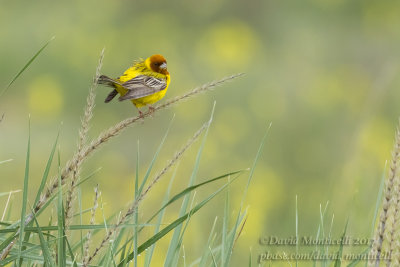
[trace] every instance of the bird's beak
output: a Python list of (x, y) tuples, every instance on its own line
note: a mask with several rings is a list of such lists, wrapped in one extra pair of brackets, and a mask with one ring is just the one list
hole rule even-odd
[(159, 68), (165, 70), (163, 69), (167, 69), (167, 63), (163, 62), (165, 63), (162, 63), (159, 67)]

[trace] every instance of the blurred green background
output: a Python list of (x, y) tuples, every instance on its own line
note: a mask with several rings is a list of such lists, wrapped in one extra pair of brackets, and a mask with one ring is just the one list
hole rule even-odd
[[(101, 191), (105, 217), (122, 208), (134, 197), (133, 190), (137, 145), (139, 139), (141, 171), (143, 175), (172, 117), (176, 114), (170, 134), (154, 170), (160, 170), (179, 147), (208, 119), (214, 100), (216, 104), (215, 120), (210, 130), (200, 168), (198, 182), (234, 170), (250, 167), (265, 129), (272, 122), (270, 133), (247, 197), (248, 217), (245, 228), (234, 249), (232, 266), (242, 266), (247, 262), (250, 247), (254, 257), (269, 248), (259, 246), (259, 237), (273, 235), (285, 237), (295, 235), (295, 199), (298, 195), (299, 235), (316, 235), (320, 217), (320, 207), (329, 202), (326, 220), (330, 226), (333, 214), (332, 236), (339, 237), (349, 217), (349, 235), (356, 237), (369, 237), (380, 180), (390, 153), (399, 113), (400, 83), (399, 67), (400, 27), (400, 2), (364, 0), (250, 1), (208, 0), (198, 1), (72, 1), (67, 4), (43, 0), (39, 1), (0, 1), (0, 84), (3, 88), (35, 52), (53, 36), (57, 37), (0, 99), (0, 114), (5, 114), (0, 126), (0, 161), (10, 158), (14, 161), (0, 165), (1, 192), (22, 189), (29, 113), (31, 117), (32, 146), (31, 167), (31, 200), (39, 182), (54, 140), (61, 126), (60, 149), (62, 164), (71, 157), (76, 148), (80, 119), (101, 49), (106, 48), (102, 72), (113, 77), (119, 76), (135, 59), (161, 53), (167, 58), (172, 80), (166, 98), (180, 95), (196, 86), (234, 73), (245, 72), (243, 76), (213, 91), (182, 103), (157, 115), (152, 119), (129, 129), (90, 158), (83, 167), (83, 176), (103, 167), (82, 189), (83, 208), (89, 208), (92, 204), (94, 186), (98, 183)], [(223, 217), (223, 196), (193, 217), (184, 240), (187, 262), (194, 260), (202, 251), (215, 216)], [(114, 101), (108, 104), (102, 103), (110, 89), (98, 87), (95, 114), (89, 135), (95, 138), (100, 131), (137, 112), (131, 103)], [(184, 188), (188, 180), (199, 143), (197, 143), (179, 165), (174, 193)], [(145, 220), (160, 203), (171, 172), (144, 202), (140, 212), (140, 220)], [(238, 210), (246, 177), (242, 177), (231, 186), (232, 220)], [(161, 263), (168, 241), (166, 237), (156, 249), (157, 261)], [(217, 184), (197, 191), (196, 201), (216, 190)], [(166, 223), (176, 218), (180, 206), (167, 210)], [(20, 211), (16, 207), (12, 217), (18, 218)], [(3, 208), (7, 198), (1, 197), (0, 203)], [(20, 193), (15, 195), (16, 204), (21, 197)], [(358, 251), (362, 248), (347, 248)], [(291, 248), (270, 248), (282, 250)]]

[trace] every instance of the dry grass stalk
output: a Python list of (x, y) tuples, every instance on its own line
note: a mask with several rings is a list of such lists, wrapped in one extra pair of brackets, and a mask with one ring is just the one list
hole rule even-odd
[(398, 262), (398, 258), (396, 261), (396, 254), (398, 257), (399, 249), (398, 241), (395, 237), (398, 231), (399, 213), (399, 189), (400, 183), (398, 175), (398, 169), (395, 174), (395, 178), (393, 180), (392, 192), (391, 197), (389, 203), (389, 208), (387, 212), (387, 217), (386, 228), (384, 236), (384, 239), (387, 241), (388, 245), (387, 251), (390, 256), (386, 261), (387, 266), (399, 266)]
[[(68, 161), (61, 174), (61, 179), (63, 184), (73, 170), (76, 165), (81, 163), (97, 149), (113, 137), (118, 135), (129, 126), (152, 115), (156, 112), (176, 104), (181, 101), (189, 98), (201, 93), (212, 89), (219, 85), (243, 75), (242, 73), (229, 76), (222, 79), (196, 88), (183, 95), (170, 99), (165, 103), (154, 107), (153, 112), (149, 111), (143, 113), (142, 116), (137, 116), (126, 119), (120, 122), (99, 134), (99, 135), (96, 139), (92, 140), (90, 144), (82, 149), (81, 153), (75, 153), (75, 154), (70, 161)], [(36, 213), (46, 202), (49, 197), (52, 196), (58, 187), (58, 181), (54, 180), (43, 195), (38, 203), (33, 209)], [(28, 223), (33, 219), (33, 215), (29, 214), (25, 222)]]
[[(84, 111), (84, 115), (81, 121), (81, 128), (79, 131), (79, 137), (77, 150), (77, 154), (80, 154), (83, 148), (86, 143), (87, 136), (90, 126), (90, 121), (93, 116), (93, 113), (95, 105), (96, 91), (95, 91), (100, 73), (104, 56), (104, 48), (100, 55), (99, 61), (93, 81), (89, 89), (89, 93), (87, 97), (87, 101), (86, 106)], [(73, 167), (72, 175), (66, 198), (65, 215), (65, 221), (66, 229), (67, 231), (72, 221), (73, 205), (75, 201), (76, 184), (79, 178), (80, 172), (81, 162), (79, 162)]]
[(198, 138), (205, 129), (211, 124), (211, 120), (206, 123), (194, 134), (192, 138), (188, 140), (188, 141), (182, 149), (177, 152), (174, 156), (156, 177), (152, 181), (144, 191), (137, 197), (133, 203), (122, 217), (118, 219), (118, 221), (113, 228), (108, 231), (104, 237), (100, 244), (95, 250), (89, 258), (87, 262), (84, 262), (84, 266), (90, 263), (106, 244), (110, 239), (112, 235), (117, 233), (119, 227), (127, 221), (129, 217), (135, 213), (141, 201), (145, 198), (148, 193), (153, 187), (164, 175), (181, 157), (184, 153)]
[(400, 186), (398, 184), (397, 189), (397, 201), (396, 206), (397, 204), (397, 209), (395, 215), (394, 230), (392, 233), (390, 252), (391, 259), (393, 266), (400, 266), (400, 215), (399, 209), (400, 205), (400, 198), (399, 194), (400, 190)]
[[(90, 225), (94, 225), (95, 223), (95, 218), (96, 210), (98, 206), (98, 199), (101, 193), (100, 193), (98, 189), (98, 184), (95, 188), (95, 193), (94, 202), (93, 206), (91, 210), (91, 214)], [(91, 241), (91, 237), (93, 232), (94, 231), (90, 230), (87, 233), (86, 240), (84, 245), (84, 249), (83, 262), (88, 262), (89, 256), (89, 246)], [(84, 264), (83, 264), (83, 266), (88, 266)]]
[[(84, 147), (80, 153), (75, 153), (73, 157), (67, 162), (61, 173), (61, 181), (64, 186), (67, 179), (76, 166), (80, 164), (95, 151), (113, 137), (118, 135), (129, 126), (139, 121), (151, 116), (156, 112), (172, 106), (182, 101), (190, 98), (198, 94), (211, 90), (224, 83), (243, 75), (243, 72), (238, 74), (232, 75), (210, 83), (205, 84), (190, 91), (180, 96), (168, 100), (163, 104), (154, 107), (153, 112), (149, 111), (143, 113), (142, 116), (131, 117), (120, 122), (99, 134), (98, 138), (92, 140), (90, 144)], [(55, 193), (58, 188), (58, 181), (56, 176), (47, 188), (45, 192), (41, 196), (39, 201), (33, 209), (34, 213), (38, 212), (46, 203), (51, 196)], [(33, 213), (30, 213), (25, 219), (25, 224), (29, 224), (34, 218)], [(10, 243), (3, 251), (0, 256), (10, 247), (14, 245)]]
[[(400, 132), (398, 129), (396, 132), (394, 148), (393, 149), (389, 172), (388, 177), (385, 181), (385, 185), (382, 209), (379, 219), (378, 226), (374, 235), (374, 240), (371, 251), (372, 258), (376, 258), (369, 261), (369, 266), (379, 266), (382, 253), (382, 249), (385, 241), (388, 243), (389, 249), (389, 255), (393, 255), (393, 251), (397, 250), (398, 255), (400, 247), (394, 244), (399, 242), (395, 239), (398, 234), (399, 229), (397, 224), (399, 223), (399, 206), (400, 202), (399, 193), (398, 194), (400, 183), (398, 173), (398, 167), (400, 159)], [(387, 259), (387, 265), (391, 265), (391, 260)]]
[(247, 214), (241, 226), (235, 239), (232, 247), (232, 251), (234, 249), (237, 242), (242, 233), (247, 221), (248, 217), (248, 216)]
[(11, 242), (10, 243), (5, 249), (4, 249), (0, 255), (0, 260), (4, 260), (7, 257), (11, 250), (14, 244), (15, 244), (16, 238)]

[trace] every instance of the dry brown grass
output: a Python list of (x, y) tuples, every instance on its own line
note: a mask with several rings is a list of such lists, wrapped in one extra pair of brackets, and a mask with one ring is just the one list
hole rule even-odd
[(370, 255), (378, 259), (369, 261), (369, 266), (379, 266), (381, 262), (382, 253), (388, 253), (389, 257), (386, 261), (386, 266), (400, 266), (400, 245), (399, 241), (400, 233), (400, 229), (399, 225), (400, 221), (400, 211), (399, 213), (400, 205), (400, 179), (399, 175), (400, 153), (400, 132), (397, 128), (395, 136), (395, 140), (389, 169), (389, 173), (385, 183), (384, 193), (382, 206), (378, 224), (374, 236), (374, 241), (371, 250)]

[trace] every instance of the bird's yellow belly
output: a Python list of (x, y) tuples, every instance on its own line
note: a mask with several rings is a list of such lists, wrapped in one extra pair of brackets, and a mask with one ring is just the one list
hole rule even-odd
[(134, 105), (138, 108), (151, 104), (155, 103), (156, 102), (163, 98), (167, 90), (168, 89), (165, 89), (161, 91), (148, 96), (136, 99), (131, 100)]
[[(138, 108), (151, 104), (152, 104), (160, 100), (165, 96), (167, 89), (168, 88), (165, 89), (151, 95), (136, 99), (132, 99), (131, 102)], [(120, 86), (116, 86), (116, 89), (118, 93), (122, 96), (124, 96), (128, 91), (127, 89)]]

